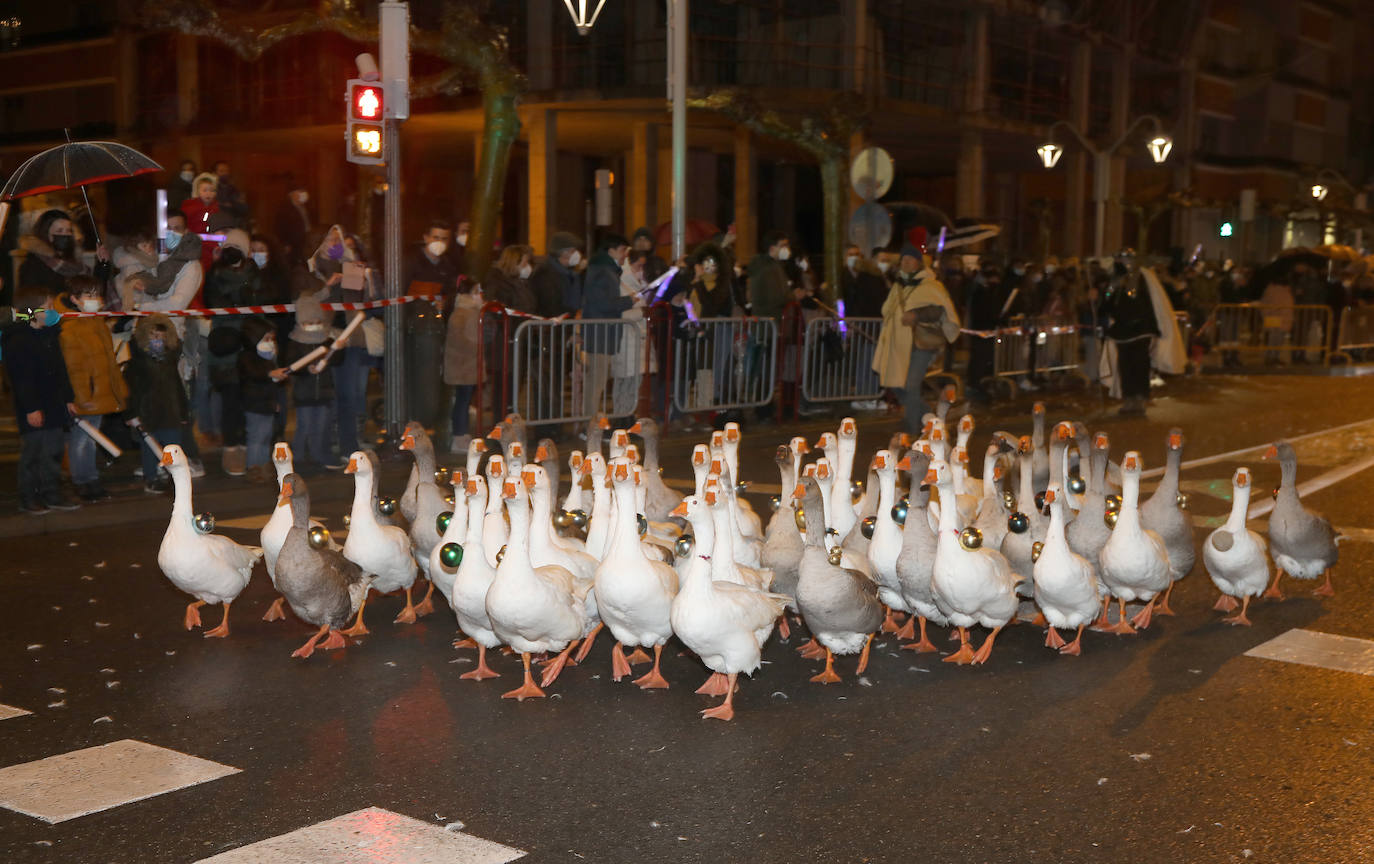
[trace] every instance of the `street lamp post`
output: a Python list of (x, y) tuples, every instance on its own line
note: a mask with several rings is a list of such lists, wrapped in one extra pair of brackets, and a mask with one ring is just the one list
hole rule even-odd
[[(685, 253), (685, 210), (686, 136), (687, 111), (686, 107), (688, 35), (688, 0), (665, 0), (667, 7), (667, 81), (672, 114), (672, 211), (671, 215), (673, 260), (677, 261)], [(587, 35), (594, 24), (606, 0), (595, 0), (595, 6), (588, 13), (589, 0), (563, 0), (580, 35)]]
[(1155, 135), (1146, 143), (1152, 158), (1157, 164), (1166, 161), (1172, 149), (1172, 140), (1162, 133), (1160, 121), (1153, 115), (1143, 115), (1132, 122), (1120, 138), (1105, 148), (1097, 148), (1072, 124), (1062, 120), (1052, 124), (1049, 130), (1049, 140), (1037, 147), (1037, 153), (1046, 169), (1054, 169), (1065, 149), (1053, 140), (1055, 130), (1061, 128), (1069, 132), (1094, 159), (1095, 242), (1094, 247), (1095, 257), (1101, 258), (1104, 254), (1104, 240), (1106, 204), (1110, 196), (1110, 159), (1127, 142), (1142, 123), (1147, 122), (1153, 124)]

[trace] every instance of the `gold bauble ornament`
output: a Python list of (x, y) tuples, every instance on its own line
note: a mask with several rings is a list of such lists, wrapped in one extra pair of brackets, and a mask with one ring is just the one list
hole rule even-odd
[(838, 546), (829, 551), (828, 558), (829, 563), (834, 566), (840, 566), (842, 558), (842, 551)]
[(312, 549), (319, 550), (327, 548), (330, 542), (330, 532), (322, 526), (317, 525), (310, 528), (308, 536), (308, 542)]
[(1037, 562), (1043, 550), (1044, 546), (1043, 542), (1037, 541), (1032, 543), (1031, 556), (1033, 562)]
[(566, 529), (573, 526), (573, 518), (570, 511), (560, 509), (553, 517), (553, 523), (556, 528), (561, 529)]
[(351, 527), (351, 513), (345, 513), (342, 518), (342, 523), (345, 528)]
[(799, 506), (794, 509), (794, 519), (797, 529), (802, 532), (806, 532), (806, 511), (801, 507)]
[(1119, 516), (1119, 512), (1115, 510), (1109, 510), (1104, 513), (1104, 522), (1109, 528), (1114, 529), (1117, 524)]
[(1181, 492), (1177, 494), (1176, 501), (1177, 505), (1180, 510), (1189, 510), (1189, 498), (1187, 494)]
[(496, 552), (495, 559), (497, 564), (500, 565), (504, 557), (506, 550), (506, 545), (502, 545), (500, 549)]
[(983, 536), (981, 531), (977, 528), (972, 526), (968, 526), (961, 531), (959, 537), (960, 544), (963, 549), (970, 551), (981, 548), (983, 544)]
[(1122, 503), (1121, 495), (1106, 495), (1105, 502), (1105, 508), (1107, 512), (1117, 512), (1121, 509)]

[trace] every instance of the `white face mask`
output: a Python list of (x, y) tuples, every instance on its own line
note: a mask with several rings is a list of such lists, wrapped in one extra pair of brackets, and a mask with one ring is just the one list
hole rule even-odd
[(99, 298), (81, 298), (80, 305), (83, 312), (92, 313), (100, 311), (103, 304)]
[(256, 351), (259, 356), (265, 359), (274, 359), (277, 352), (277, 347), (275, 339), (271, 337), (265, 337), (256, 344)]
[(569, 257), (568, 264), (569, 267), (577, 267), (581, 262), (581, 255), (579, 250), (573, 250)]
[(883, 260), (877, 263), (878, 268), (881, 273), (887, 273), (889, 270), (891, 265), (889, 261)]
[(713, 274), (717, 272), (717, 265), (715, 259), (711, 258), (707, 258), (702, 261), (702, 270), (704, 274)]
[(446, 241), (436, 240), (428, 243), (426, 249), (430, 255), (437, 258), (443, 255), (448, 249)]
[(532, 273), (532, 266), (527, 263), (520, 265), (518, 272), (518, 276), (522, 279), (528, 279)]
[(195, 175), (193, 171), (182, 171), (179, 175), (181, 180), (189, 184), (194, 179)]
[(846, 258), (847, 267), (851, 270), (853, 270), (857, 268), (859, 261), (859, 256), (851, 255)]
[(791, 256), (790, 248), (784, 246), (779, 249), (776, 255), (776, 260), (783, 261), (789, 260)]
[(804, 272), (809, 270), (809, 262), (807, 259), (803, 259), (798, 262), (798, 266), (800, 270)]
[(458, 245), (466, 246), (468, 241), (468, 235), (466, 232), (462, 232), (457, 234), (455, 239)]
[(305, 191), (300, 191), (296, 193), (296, 200), (298, 204), (303, 205), (309, 201), (309, 193)]
[(268, 254), (265, 252), (253, 252), (251, 257), (255, 264), (260, 268), (265, 267), (268, 260)]

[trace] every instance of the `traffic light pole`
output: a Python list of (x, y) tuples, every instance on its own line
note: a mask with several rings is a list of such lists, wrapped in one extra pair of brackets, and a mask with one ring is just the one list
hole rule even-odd
[[(386, 166), (387, 187), (385, 192), (384, 229), (384, 259), (385, 297), (390, 300), (402, 297), (401, 178), (401, 150), (399, 136), (399, 121), (388, 117), (385, 121), (385, 138), (388, 143)], [(398, 438), (403, 428), (405, 411), (404, 401), (405, 369), (403, 335), (405, 308), (401, 303), (385, 307), (385, 355), (383, 363), (384, 381), (384, 415), (386, 436), (392, 440)]]

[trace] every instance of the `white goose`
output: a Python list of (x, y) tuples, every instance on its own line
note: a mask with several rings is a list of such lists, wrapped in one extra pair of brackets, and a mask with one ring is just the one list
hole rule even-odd
[[(447, 526), (430, 553), (428, 571), (431, 575), (431, 583), (439, 589), (446, 602), (452, 607), (453, 572), (442, 565), (442, 550), (445, 545), (455, 543), (463, 548), (465, 557), (469, 552), (469, 498), (463, 472), (455, 469), (450, 474), (450, 482), (453, 492), (453, 503)], [(472, 504), (476, 508), (479, 525), (484, 501), (479, 501)], [(477, 480), (481, 475), (474, 475)], [(485, 480), (482, 485), (485, 491)]]
[(561, 567), (573, 575), (578, 593), (584, 596), (585, 613), (590, 635), (583, 642), (575, 658), (579, 663), (590, 650), (596, 634), (601, 628), (593, 587), (599, 560), (586, 552), (564, 548), (556, 543), (551, 518), (552, 495), (547, 474), (540, 465), (526, 465), (522, 473), (522, 479), (529, 493), (531, 505), (530, 518), (529, 556), (533, 566), (537, 568), (548, 566)]
[[(742, 483), (743, 479), (740, 474), (739, 449), (742, 439), (742, 435), (739, 423), (727, 422), (723, 430), (723, 450), (730, 477), (734, 483)], [(731, 493), (732, 501), (738, 512), (738, 520), (741, 532), (747, 537), (761, 539), (764, 535), (762, 520), (749, 502), (739, 497), (732, 488)]]
[[(378, 478), (377, 456), (370, 451), (356, 451), (350, 457), (345, 473), (354, 474), (355, 488), (348, 535), (343, 548), (343, 555), (373, 577), (372, 587), (384, 594), (404, 589), (407, 603), (394, 623), (415, 623), (416, 615), (410, 592), (417, 576), (417, 565), (412, 555), (410, 539), (404, 530), (394, 526), (379, 524), (373, 508)], [(344, 635), (363, 635), (367, 633), (363, 620), (366, 598), (358, 611), (357, 623)]]
[[(493, 567), (497, 566), (496, 556), (507, 544), (509, 529), (502, 497), (504, 480), (508, 477), (506, 459), (499, 454), (491, 454), (487, 464), (487, 478), (488, 496), (483, 523), (483, 548), (489, 564)], [(509, 476), (518, 477), (512, 472)]]
[(659, 671), (662, 647), (673, 634), (670, 619), (672, 602), (678, 588), (678, 577), (672, 567), (662, 562), (649, 559), (640, 543), (635, 516), (632, 465), (624, 458), (610, 460), (608, 470), (616, 508), (615, 521), (608, 552), (596, 571), (595, 584), (597, 603), (602, 619), (618, 642), (612, 652), (614, 680), (618, 681), (631, 672), (630, 665), (623, 652), (623, 646), (653, 646), (655, 653), (654, 668), (635, 682), (642, 688), (667, 688), (668, 684)]
[(1214, 608), (1219, 611), (1236, 611), (1236, 597), (1241, 598), (1240, 611), (1235, 615), (1224, 619), (1227, 623), (1248, 626), (1252, 623), (1247, 616), (1249, 601), (1264, 592), (1269, 580), (1269, 569), (1265, 541), (1257, 532), (1247, 529), (1246, 524), (1252, 486), (1249, 469), (1241, 467), (1233, 475), (1233, 497), (1232, 508), (1225, 525), (1211, 532), (1203, 546), (1203, 561), (1209, 575), (1221, 594)]
[(666, 522), (677, 503), (681, 500), (681, 496), (670, 489), (662, 479), (659, 457), (660, 429), (656, 421), (647, 417), (636, 420), (629, 430), (632, 434), (637, 434), (643, 439), (643, 464), (647, 494), (647, 500), (645, 513), (651, 522)]
[(752, 675), (760, 666), (762, 648), (772, 630), (773, 622), (782, 614), (789, 598), (714, 579), (712, 575), (718, 555), (714, 550), (714, 517), (705, 511), (713, 505), (723, 508), (723, 503), (712, 489), (706, 494), (716, 502), (688, 496), (672, 511), (672, 515), (689, 520), (695, 544), (681, 587), (671, 605), (670, 620), (674, 633), (714, 673), (699, 691), (723, 694), (725, 698), (721, 705), (702, 711), (702, 718), (733, 719), (733, 695), (739, 673)]
[[(1128, 450), (1121, 463), (1122, 501), (1115, 528), (1100, 553), (1101, 576), (1104, 583), (1119, 603), (1119, 621), (1108, 630), (1120, 634), (1135, 634), (1135, 628), (1146, 629), (1150, 624), (1155, 597), (1171, 584), (1168, 554), (1164, 542), (1155, 532), (1144, 529), (1140, 523), (1138, 501), (1142, 460), (1137, 452)], [(1145, 607), (1128, 622), (1125, 613), (1125, 604), (1134, 600), (1145, 601)]]
[(1006, 446), (1001, 442), (994, 442), (988, 446), (985, 454), (982, 483), (982, 495), (973, 524), (982, 532), (984, 544), (991, 548), (1000, 549), (1008, 531), (1008, 519), (1012, 513), (1006, 508), (1002, 492), (1004, 469), (1000, 462)]
[[(952, 624), (958, 628), (961, 646), (958, 651), (944, 658), (944, 662), (983, 664), (989, 659), (996, 636), (1015, 614), (1018, 606), (1016, 587), (1019, 580), (1000, 552), (981, 546), (964, 548), (956, 508), (942, 506), (935, 560), (932, 570), (932, 587), (936, 604)], [(927, 471), (925, 483), (937, 486), (942, 500), (953, 494), (952, 477), (948, 463), (935, 461)], [(968, 629), (978, 623), (992, 630), (976, 653), (969, 644)]]
[(1046, 423), (1046, 409), (1044, 403), (1036, 402), (1033, 406), (1033, 414), (1032, 451), (1033, 487), (1036, 492), (1042, 491), (1047, 487), (1050, 477), (1050, 461), (1046, 443), (1045, 427)]
[(263, 548), (243, 546), (222, 535), (200, 533), (195, 526), (190, 469), (185, 453), (177, 444), (164, 446), (161, 464), (172, 477), (175, 493), (172, 515), (159, 549), (158, 564), (164, 574), (177, 588), (197, 598), (186, 607), (183, 623), (187, 631), (202, 624), (198, 608), (207, 604), (223, 604), (224, 614), (220, 624), (204, 633), (204, 637), (224, 637), (229, 635), (228, 616), (231, 604), (248, 584), (254, 564), (263, 556)]
[(712, 577), (718, 581), (729, 582), (764, 591), (770, 590), (773, 582), (773, 572), (766, 568), (758, 568), (742, 563), (735, 553), (734, 536), (737, 532), (731, 522), (733, 516), (725, 486), (717, 475), (712, 474), (707, 481), (705, 498), (713, 520)]
[[(549, 686), (561, 672), (575, 643), (587, 630), (584, 595), (580, 594), (573, 575), (561, 567), (533, 567), (529, 557), (530, 518), (528, 497), (515, 475), (502, 479), (502, 496), (510, 515), (510, 540), (486, 596), (487, 615), (497, 638), (521, 654), (524, 676), (522, 686), (501, 696), (522, 701), (527, 698), (541, 698), (546, 695), (541, 688)], [(557, 652), (556, 658), (545, 667), (540, 686), (534, 683), (531, 673), (531, 653)]]
[[(275, 589), (277, 583), (275, 566), (278, 555), (292, 526), (293, 518), (289, 499), (279, 495), (271, 516), (260, 532), (260, 543), (264, 553), (264, 562), (271, 582)], [(288, 443), (276, 442), (273, 452), (273, 464), (276, 471), (279, 493), (286, 476), (293, 473), (293, 455)], [(268, 622), (284, 619), (285, 598), (279, 594), (261, 620)], [(327, 547), (336, 551), (341, 548), (331, 539)], [(319, 522), (312, 519), (309, 524), (311, 528), (322, 527)]]
[[(1071, 550), (1065, 537), (1064, 512), (1066, 506), (1061, 487), (1052, 482), (1044, 495), (1051, 512), (1046, 538), (1040, 554), (1034, 565), (1034, 583), (1035, 601), (1048, 623), (1045, 646), (1057, 649), (1063, 654), (1077, 655), (1081, 653), (1081, 638), (1084, 628), (1095, 619), (1098, 611), (1098, 583), (1092, 564)], [(1066, 644), (1055, 628), (1076, 629), (1075, 640)]]
[(603, 559), (609, 546), (612, 522), (612, 507), (611, 492), (605, 480), (606, 474), (605, 460), (600, 452), (589, 454), (582, 462), (582, 473), (591, 485), (592, 501), (587, 524), (587, 536), (584, 544), (586, 552), (599, 561)]
[[(762, 567), (762, 555), (763, 543), (761, 538), (746, 536), (740, 524), (740, 508), (734, 491), (735, 487), (733, 476), (729, 474), (728, 466), (719, 459), (712, 459), (707, 482), (709, 486), (711, 476), (716, 476), (729, 511), (729, 533), (733, 551), (734, 560), (754, 569)], [(717, 539), (718, 546), (724, 540)]]
[[(471, 476), (460, 494), (468, 501), (462, 512), (466, 517), (465, 535), (468, 539), (463, 545), (463, 554), (446, 593), (461, 630), (479, 649), (478, 667), (461, 675), (462, 680), (480, 680), (500, 676), (486, 664), (486, 652), (501, 645), (486, 610), (486, 598), (497, 571), (487, 561), (482, 544), (482, 524), (487, 496), (486, 480), (479, 474)], [(446, 574), (449, 570), (437, 560), (435, 574)]]
[(901, 584), (897, 574), (897, 559), (902, 549), (902, 528), (891, 518), (895, 499), (896, 461), (889, 450), (878, 450), (874, 459), (879, 492), (874, 524), (867, 554), (878, 589), (879, 598), (887, 608), (882, 628), (883, 632), (898, 632), (899, 628), (894, 619), (894, 610), (912, 614), (913, 609), (907, 604), (901, 592)]
[(837, 461), (831, 465), (834, 474), (828, 513), (827, 524), (835, 530), (840, 540), (846, 538), (858, 522), (858, 514), (854, 507), (851, 491), (853, 467), (857, 449), (857, 423), (852, 417), (842, 418), (837, 434)]
[(572, 512), (578, 510), (585, 510), (583, 488), (580, 479), (583, 474), (584, 453), (579, 450), (572, 450), (569, 455), (568, 464), (570, 472), (571, 484), (569, 491), (562, 503), (562, 509), (567, 512)]

